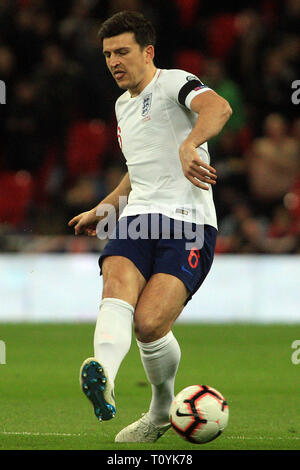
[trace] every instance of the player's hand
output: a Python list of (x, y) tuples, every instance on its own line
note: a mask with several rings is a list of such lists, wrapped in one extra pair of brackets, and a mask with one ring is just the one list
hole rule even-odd
[(84, 212), (78, 215), (73, 218), (68, 222), (68, 226), (72, 227), (73, 226), (74, 227), (75, 235), (84, 234), (88, 235), (89, 236), (96, 236), (96, 227), (98, 222), (100, 218), (96, 216), (95, 211), (93, 210), (89, 210), (91, 211)]
[(179, 153), (184, 176), (193, 184), (201, 189), (208, 190), (209, 188), (208, 184), (215, 185), (217, 177), (216, 171), (213, 167), (206, 163), (201, 159), (195, 146), (192, 144), (185, 142), (183, 142), (179, 149)]

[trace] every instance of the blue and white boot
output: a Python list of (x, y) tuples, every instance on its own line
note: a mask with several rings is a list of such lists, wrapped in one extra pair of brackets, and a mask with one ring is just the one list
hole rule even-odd
[(85, 360), (82, 365), (80, 371), (80, 381), (81, 387), (85, 395), (91, 402), (94, 408), (94, 412), (99, 421), (104, 421), (112, 419), (115, 415), (116, 411), (114, 394), (105, 369), (96, 359), (92, 357)]

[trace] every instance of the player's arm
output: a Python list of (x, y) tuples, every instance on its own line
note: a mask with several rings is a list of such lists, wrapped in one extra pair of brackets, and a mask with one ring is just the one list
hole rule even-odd
[(112, 206), (112, 210), (115, 210), (118, 218), (119, 212), (119, 197), (124, 196), (128, 196), (131, 190), (131, 186), (128, 172), (127, 172), (117, 187), (107, 196), (95, 207), (88, 211), (82, 213), (76, 216), (70, 220), (68, 224), (70, 227), (74, 226), (75, 235), (84, 234), (91, 236), (96, 236), (96, 224), (105, 216), (97, 216), (97, 209), (102, 205), (108, 205)]
[(212, 90), (208, 90), (192, 98), (190, 106), (192, 111), (198, 114), (198, 119), (193, 129), (187, 138), (181, 144), (179, 151), (183, 172), (186, 178), (196, 186), (207, 191), (210, 188), (204, 183), (212, 184), (216, 184), (216, 171), (213, 167), (202, 161), (196, 149), (202, 144), (218, 134), (232, 114), (231, 107), (227, 101)]

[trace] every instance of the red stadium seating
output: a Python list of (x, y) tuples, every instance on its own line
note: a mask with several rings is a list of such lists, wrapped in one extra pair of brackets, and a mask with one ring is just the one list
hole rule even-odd
[(191, 49), (186, 49), (179, 51), (176, 55), (175, 60), (176, 64), (175, 67), (179, 69), (186, 70), (197, 76), (197, 77), (201, 79), (201, 77), (204, 73), (205, 61), (203, 55), (199, 51)]
[(109, 133), (106, 124), (99, 120), (95, 121), (79, 121), (72, 125), (67, 137), (66, 156), (66, 162), (68, 170), (68, 174), (71, 178), (89, 174), (90, 175), (97, 174), (102, 167), (102, 163), (104, 162), (104, 156), (109, 144)]
[(27, 211), (29, 208), (33, 192), (33, 180), (31, 174), (23, 170), (15, 172), (6, 172), (0, 173), (0, 223), (6, 223), (16, 227), (20, 227), (24, 221)]
[(180, 15), (179, 13), (180, 20), (183, 26), (187, 27), (193, 24), (198, 10), (199, 4), (199, 0), (176, 0), (177, 5)]
[(235, 16), (231, 14), (221, 14), (223, 15), (214, 16), (211, 18), (207, 28), (207, 41), (209, 49), (209, 52), (213, 57), (225, 60), (227, 56), (231, 50), (237, 38), (237, 32), (235, 24)]

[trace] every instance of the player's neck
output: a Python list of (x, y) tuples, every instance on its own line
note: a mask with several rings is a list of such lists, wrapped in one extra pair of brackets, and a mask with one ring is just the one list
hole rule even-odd
[(131, 98), (133, 98), (139, 95), (148, 85), (153, 79), (156, 74), (157, 70), (157, 69), (154, 65), (149, 68), (149, 69), (143, 78), (135, 88), (129, 89), (128, 90), (131, 96)]

